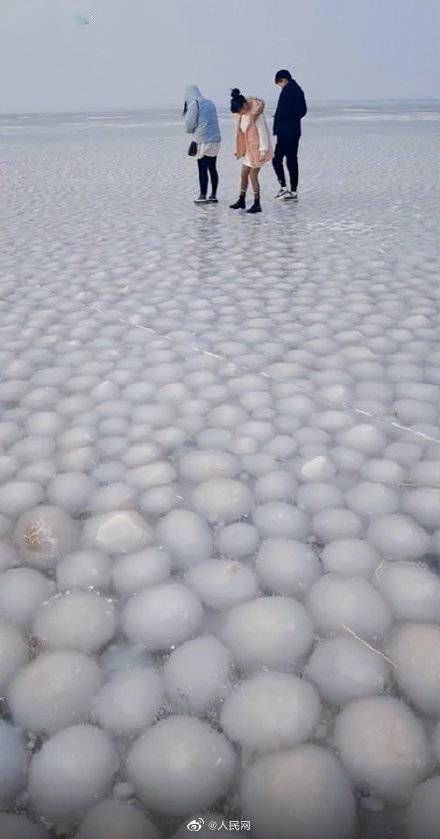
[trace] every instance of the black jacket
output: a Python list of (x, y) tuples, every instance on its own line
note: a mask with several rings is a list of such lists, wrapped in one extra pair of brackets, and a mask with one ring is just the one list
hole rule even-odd
[(274, 117), (273, 133), (280, 138), (300, 137), (301, 133), (301, 119), (307, 112), (307, 107), (303, 91), (296, 81), (292, 79), (282, 88)]

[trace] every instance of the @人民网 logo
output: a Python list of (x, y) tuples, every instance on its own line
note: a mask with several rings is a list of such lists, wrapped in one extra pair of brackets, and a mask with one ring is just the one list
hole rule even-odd
[(204, 819), (202, 818), (196, 818), (187, 823), (187, 827), (188, 831), (193, 832), (199, 832), (202, 828), (204, 825)]

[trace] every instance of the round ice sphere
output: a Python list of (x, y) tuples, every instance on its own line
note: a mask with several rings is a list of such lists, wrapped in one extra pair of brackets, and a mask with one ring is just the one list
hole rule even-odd
[(241, 810), (250, 818), (252, 829), (258, 839), (290, 839), (294, 836), (303, 839), (352, 839), (355, 832), (355, 802), (351, 786), (336, 757), (329, 750), (313, 745), (303, 745), (296, 748), (261, 756), (244, 772), (241, 789)]
[(435, 460), (425, 460), (415, 464), (408, 473), (408, 481), (417, 484), (423, 484), (428, 486), (437, 487), (440, 485), (440, 450)]
[(78, 546), (79, 534), (78, 526), (68, 513), (56, 506), (42, 505), (25, 512), (19, 518), (15, 534), (15, 540), (21, 555), (26, 563), (37, 568), (44, 570), (53, 568), (59, 559), (72, 551)]
[(212, 537), (210, 529), (205, 520), (195, 512), (183, 510), (173, 510), (160, 521), (157, 528), (157, 541), (166, 548), (173, 557), (177, 568), (186, 569), (211, 556), (212, 552)]
[(204, 561), (188, 571), (186, 580), (190, 588), (194, 590), (202, 603), (214, 609), (226, 610), (237, 604), (255, 597), (258, 591), (258, 583), (254, 572), (245, 564), (235, 560), (218, 558)]
[(230, 652), (219, 640), (211, 636), (207, 635), (186, 642), (175, 650), (165, 664), (163, 672), (165, 687), (167, 694), (177, 708), (183, 712), (197, 714), (205, 714), (213, 703), (223, 699), (228, 693), (231, 687), (230, 676), (232, 661)]
[(299, 508), (311, 513), (316, 513), (328, 508), (340, 507), (343, 501), (343, 496), (340, 490), (332, 484), (322, 483), (312, 483), (310, 484), (304, 484), (298, 489), (296, 501)]
[(346, 502), (348, 507), (360, 515), (370, 517), (395, 513), (399, 506), (398, 494), (388, 487), (378, 483), (365, 481), (354, 485), (346, 495)]
[(0, 575), (0, 620), (14, 625), (23, 629), (29, 628), (40, 605), (49, 597), (53, 590), (53, 584), (41, 573), (32, 569), (24, 568), (12, 568)]
[(414, 562), (404, 561), (396, 561), (383, 563), (375, 575), (377, 585), (390, 604), (394, 614), (399, 620), (426, 621), (440, 623), (440, 581), (437, 575), (427, 567)]
[(51, 734), (69, 725), (87, 720), (93, 696), (99, 688), (102, 680), (101, 671), (97, 664), (82, 653), (64, 650), (42, 654), (19, 672), (10, 687), (8, 694), (8, 702), (14, 722), (33, 732)]
[(122, 558), (114, 563), (111, 574), (113, 585), (119, 595), (128, 597), (149, 586), (164, 582), (169, 577), (171, 570), (171, 559), (168, 553), (160, 548), (151, 547), (139, 552)]
[(53, 461), (49, 459), (44, 459), (36, 461), (20, 470), (18, 477), (23, 480), (35, 481), (43, 486), (46, 486), (56, 473), (56, 467)]
[(170, 582), (144, 589), (129, 599), (122, 613), (122, 627), (125, 635), (130, 642), (143, 644), (146, 649), (153, 651), (166, 650), (189, 639), (196, 631), (202, 619), (203, 609), (200, 602), (188, 587), (178, 582)]
[(284, 671), (292, 668), (311, 647), (313, 635), (313, 626), (303, 606), (292, 598), (274, 596), (258, 598), (234, 607), (227, 615), (222, 635), (224, 642), (229, 648), (240, 667), (247, 672), (268, 668)]
[(350, 577), (339, 574), (330, 573), (325, 575), (314, 584), (307, 596), (307, 607), (317, 629), (324, 634), (329, 635), (341, 632), (346, 626), (360, 635), (363, 639), (370, 640), (383, 637), (391, 623), (391, 614), (388, 606), (377, 590), (363, 577), (356, 576)]
[(355, 449), (365, 454), (377, 454), (383, 451), (387, 443), (387, 438), (385, 434), (374, 425), (366, 423), (361, 423), (338, 433), (337, 440), (340, 445)]
[(15, 517), (38, 504), (44, 499), (44, 491), (39, 483), (28, 481), (7, 481), (0, 489), (0, 512), (5, 515)]
[(391, 643), (390, 650), (390, 657), (396, 666), (393, 670), (394, 677), (402, 691), (418, 709), (427, 714), (438, 714), (440, 710), (440, 627), (432, 624), (416, 624), (408, 623), (400, 626)]
[(423, 725), (403, 703), (391, 697), (383, 696), (364, 698), (347, 705), (336, 719), (334, 734), (334, 744), (338, 751), (342, 762), (355, 784), (365, 792), (370, 792), (390, 802), (400, 804), (408, 802), (414, 788), (426, 773), (430, 758), (429, 749)]
[(236, 558), (246, 557), (254, 553), (257, 547), (259, 539), (258, 532), (252, 525), (242, 522), (237, 522), (221, 528), (217, 533), (216, 538), (217, 548), (221, 554)]
[(416, 789), (407, 812), (407, 820), (406, 824), (408, 839), (437, 839), (438, 835), (438, 828), (440, 821), (440, 777), (436, 776), (419, 785)]
[(4, 696), (6, 691), (15, 675), (27, 662), (28, 658), (28, 649), (21, 633), (16, 627), (2, 623), (0, 626), (0, 696)]
[(153, 541), (153, 532), (151, 528), (140, 514), (134, 511), (119, 510), (95, 516), (86, 521), (83, 532), (83, 540), (85, 544), (93, 546), (111, 555), (127, 554), (140, 550)]
[(240, 407), (232, 404), (223, 404), (213, 409), (207, 417), (209, 425), (222, 427), (230, 429), (238, 427), (248, 420), (248, 413)]
[(413, 518), (421, 525), (429, 528), (433, 528), (437, 527), (440, 521), (440, 489), (431, 487), (417, 487), (417, 488), (409, 490), (403, 495), (402, 502), (402, 510)]
[(100, 726), (116, 736), (124, 736), (131, 737), (153, 723), (163, 701), (163, 692), (162, 681), (159, 675), (152, 669), (134, 669), (115, 673), (95, 697), (92, 710), (92, 717)]
[(76, 725), (58, 732), (45, 742), (40, 750), (31, 761), (29, 777), (29, 793), (30, 799), (38, 814), (57, 824), (67, 824), (77, 822), (87, 810), (107, 794), (118, 769), (118, 759), (116, 751), (109, 737), (99, 729), (90, 725)]
[(323, 698), (332, 703), (342, 705), (365, 696), (383, 693), (388, 676), (389, 667), (385, 659), (380, 653), (376, 653), (354, 638), (338, 636), (337, 637), (320, 641), (311, 656), (305, 670), (305, 676), (315, 684)]
[(301, 598), (322, 573), (319, 561), (312, 547), (301, 542), (289, 539), (273, 538), (265, 541), (261, 544), (256, 559), (256, 568), (257, 574), (264, 587), (277, 594), (286, 595)]
[(384, 452), (384, 456), (404, 466), (408, 466), (417, 462), (422, 455), (422, 448), (419, 446), (409, 442), (393, 443), (387, 446)]
[(93, 512), (102, 513), (110, 512), (121, 509), (132, 509), (136, 502), (137, 490), (125, 483), (121, 482), (116, 482), (106, 486), (100, 487), (91, 498), (88, 506)]
[(273, 751), (277, 749), (298, 744), (310, 738), (319, 721), (321, 708), (318, 694), (311, 684), (298, 677), (287, 673), (263, 672), (250, 677), (237, 685), (226, 699), (221, 712), (220, 723), (228, 738), (246, 749), (260, 751)]
[(317, 538), (324, 543), (329, 541), (359, 536), (363, 529), (363, 522), (359, 515), (350, 510), (341, 508), (332, 508), (316, 513), (313, 518), (313, 524), (312, 529)]
[(256, 498), (263, 504), (274, 501), (292, 501), (295, 497), (297, 487), (297, 483), (294, 477), (288, 472), (277, 470), (268, 473), (257, 479), (254, 490)]
[(77, 591), (72, 593), (67, 593), (51, 599), (47, 604), (41, 607), (34, 620), (33, 634), (50, 648), (58, 648), (75, 649), (87, 652), (97, 651), (112, 638), (115, 630), (116, 622), (115, 610), (111, 601), (94, 592)]
[(268, 502), (257, 507), (253, 515), (255, 526), (263, 538), (272, 537), (300, 539), (304, 539), (310, 534), (310, 524), (308, 518), (304, 512), (293, 506), (283, 502)]
[(195, 450), (186, 454), (179, 458), (178, 463), (178, 470), (183, 479), (195, 483), (199, 483), (206, 480), (216, 478), (234, 478), (240, 471), (240, 461), (233, 455), (227, 452), (215, 450), (202, 449), (204, 450)]
[(382, 459), (369, 459), (364, 465), (361, 470), (361, 474), (369, 481), (376, 482), (380, 484), (391, 485), (396, 485), (401, 483), (405, 477), (405, 470), (397, 463), (390, 460)]
[(307, 460), (298, 468), (298, 476), (302, 481), (315, 482), (324, 482), (332, 479), (336, 475), (336, 470), (331, 460), (327, 457), (320, 455)]
[(380, 556), (374, 547), (367, 541), (355, 538), (349, 538), (347, 539), (338, 539), (331, 542), (324, 547), (321, 558), (323, 564), (327, 571), (335, 573), (370, 577), (380, 563)]
[(56, 569), (56, 576), (58, 588), (65, 591), (70, 589), (77, 588), (85, 589), (90, 588), (96, 588), (102, 591), (107, 591), (110, 585), (110, 560), (108, 556), (100, 551), (88, 550), (81, 550), (73, 553), (58, 562)]
[(233, 781), (236, 762), (234, 751), (224, 736), (205, 723), (195, 718), (183, 716), (173, 716), (158, 722), (134, 743), (127, 756), (127, 775), (138, 796), (147, 807), (169, 816), (178, 816), (188, 814), (200, 808), (208, 807), (227, 793)]
[(200, 483), (193, 493), (193, 502), (196, 510), (207, 518), (211, 522), (222, 522), (229, 523), (251, 512), (254, 506), (252, 494), (247, 486), (239, 481), (226, 478), (216, 478)]
[(114, 643), (107, 647), (105, 651), (100, 657), (100, 663), (108, 673), (137, 669), (140, 668), (154, 667), (154, 663), (152, 658), (144, 649), (141, 645), (137, 644)]
[(114, 799), (108, 799), (98, 803), (89, 810), (81, 823), (75, 839), (160, 839), (158, 831), (147, 817), (131, 804), (121, 802)]
[(56, 475), (49, 483), (47, 487), (47, 497), (49, 502), (72, 513), (84, 512), (88, 507), (89, 500), (96, 487), (96, 481), (90, 477), (79, 472), (68, 472)]
[(175, 483), (164, 486), (153, 487), (140, 495), (137, 502), (141, 511), (148, 515), (159, 516), (163, 516), (167, 514), (174, 508), (179, 506), (183, 498), (179, 493), (179, 488)]
[(395, 514), (378, 518), (371, 523), (368, 530), (368, 540), (388, 559), (418, 559), (428, 553), (431, 541), (427, 532), (408, 516), (400, 514)]
[(157, 462), (147, 464), (128, 470), (126, 474), (126, 479), (128, 483), (139, 489), (146, 490), (158, 486), (169, 484), (176, 480), (176, 471), (172, 465), (166, 461), (155, 461)]
[(31, 821), (23, 815), (0, 813), (0, 835), (8, 839), (48, 839), (49, 835), (45, 829)]
[(360, 470), (365, 460), (365, 456), (360, 452), (354, 449), (343, 446), (337, 446), (329, 450), (329, 456), (338, 468), (338, 469), (342, 471), (354, 472)]
[(14, 801), (17, 796), (26, 785), (27, 775), (28, 754), (26, 750), (25, 739), (21, 730), (5, 720), (0, 719), (0, 809), (7, 809)]

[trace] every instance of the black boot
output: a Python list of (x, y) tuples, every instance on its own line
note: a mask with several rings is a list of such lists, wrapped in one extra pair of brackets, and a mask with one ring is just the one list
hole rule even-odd
[(238, 200), (234, 203), (230, 205), (230, 208), (235, 210), (236, 209), (245, 209), (246, 207), (245, 195), (240, 195)]
[(262, 212), (261, 204), (259, 198), (255, 198), (254, 201), (253, 205), (247, 210), (247, 213), (252, 214), (258, 213)]

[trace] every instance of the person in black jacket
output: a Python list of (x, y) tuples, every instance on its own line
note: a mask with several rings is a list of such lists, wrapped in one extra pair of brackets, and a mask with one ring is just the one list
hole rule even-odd
[[(301, 120), (307, 112), (307, 107), (303, 90), (292, 77), (288, 70), (279, 70), (275, 77), (275, 83), (281, 90), (274, 118), (273, 132), (277, 139), (273, 160), (273, 166), (280, 185), (276, 198), (284, 200), (297, 198), (298, 174), (298, 147), (301, 134)], [(283, 160), (286, 158), (290, 181), (290, 190), (287, 188)]]

